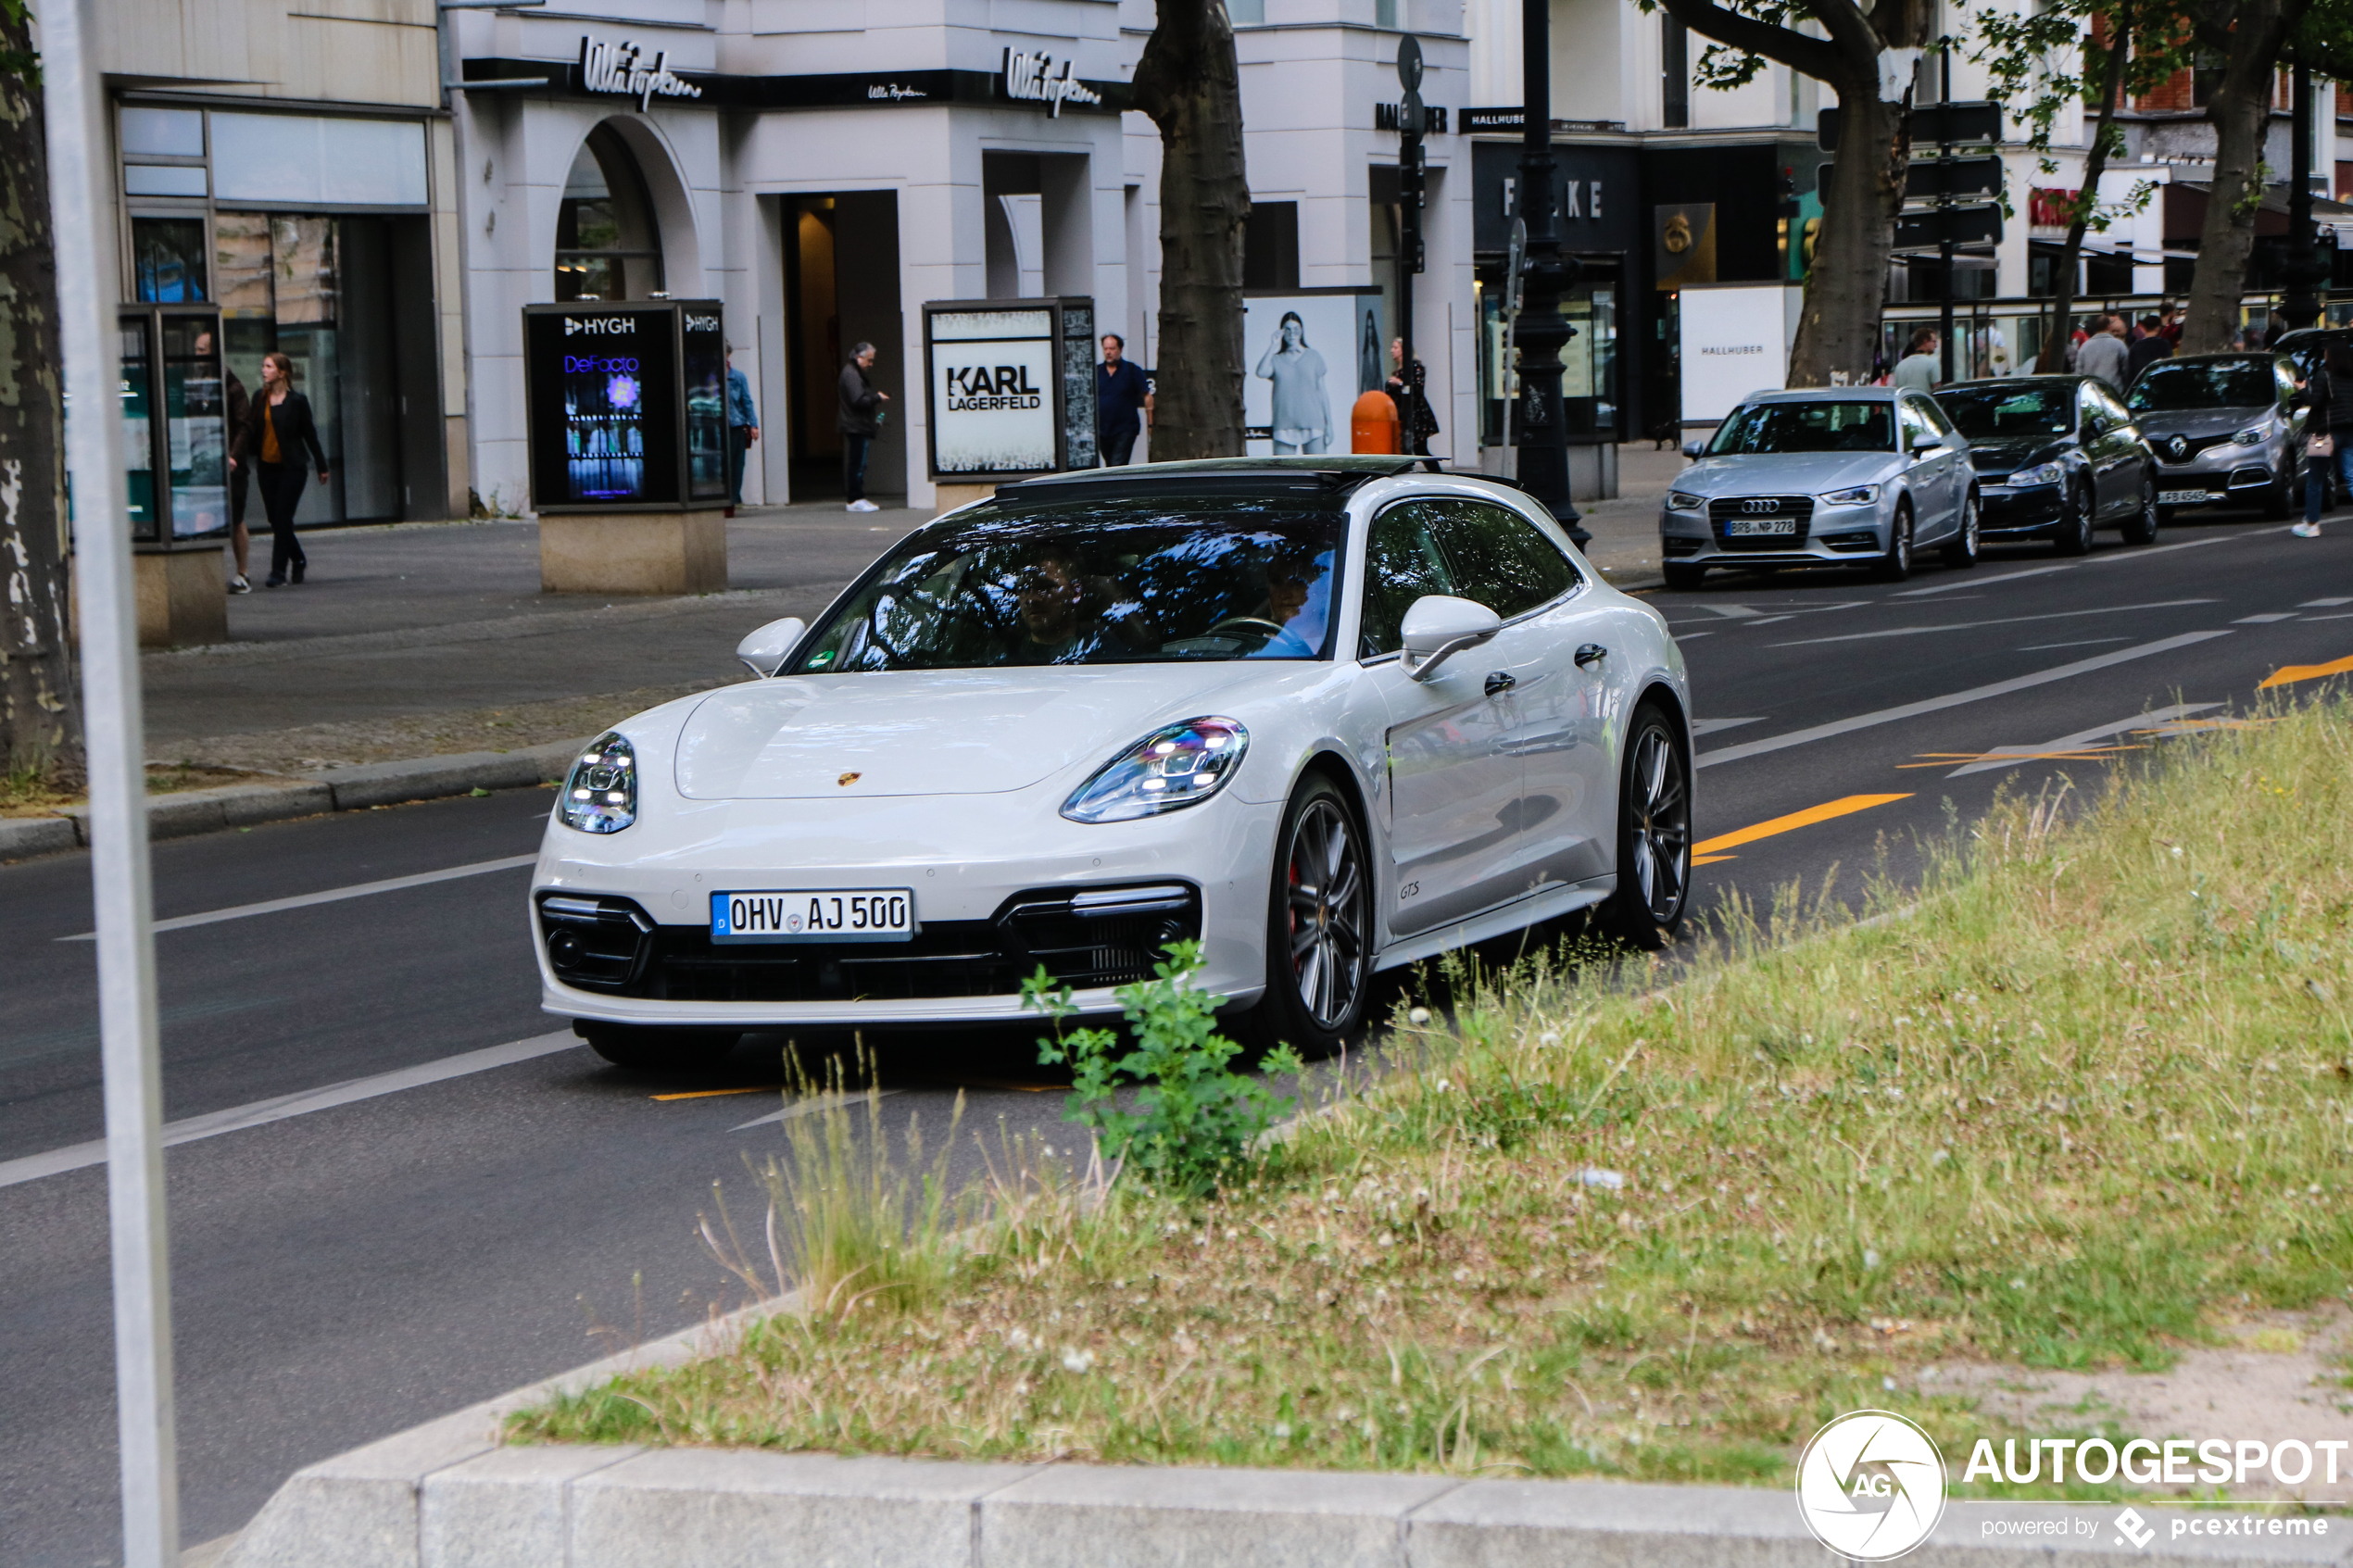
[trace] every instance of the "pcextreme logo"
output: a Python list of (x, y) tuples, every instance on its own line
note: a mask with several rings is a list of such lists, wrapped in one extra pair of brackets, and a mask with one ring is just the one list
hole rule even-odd
[(1869, 1409), (1843, 1415), (1826, 1424), (1810, 1439), (1800, 1459), (1795, 1487), (1799, 1511), (1812, 1535), (1829, 1549), (1856, 1562), (1876, 1562), (1898, 1558), (1926, 1541), (1941, 1518), (1946, 1499), (1946, 1474), (1940, 1450), (1923, 1429), (1900, 1415)]

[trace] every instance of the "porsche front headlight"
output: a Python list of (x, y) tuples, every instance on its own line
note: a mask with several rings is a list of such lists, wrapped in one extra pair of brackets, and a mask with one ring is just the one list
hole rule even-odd
[(2054, 461), (2020, 470), (2009, 474), (2007, 483), (2016, 486), (2031, 486), (2055, 484), (2060, 483), (2063, 477), (2061, 466)]
[(558, 806), (559, 820), (574, 830), (599, 834), (619, 832), (633, 824), (637, 816), (637, 784), (633, 746), (617, 733), (608, 733), (586, 748), (576, 759), (562, 784)]
[(1236, 774), (1247, 747), (1248, 733), (1239, 722), (1222, 717), (1202, 717), (1166, 726), (1146, 736), (1108, 763), (1065, 801), (1060, 814), (1076, 822), (1098, 823), (1134, 820), (1196, 804), (1212, 797)]

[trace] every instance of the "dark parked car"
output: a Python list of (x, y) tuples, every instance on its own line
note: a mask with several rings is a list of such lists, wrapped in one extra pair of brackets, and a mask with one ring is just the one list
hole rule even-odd
[(1982, 499), (1982, 538), (1986, 542), (2049, 537), (2063, 555), (2089, 551), (2097, 526), (2117, 525), (2129, 544), (2145, 545), (2155, 540), (2158, 525), (2158, 463), (2123, 405), (2095, 377), (2050, 375), (1960, 382), (1937, 389), (1935, 400), (1969, 441)]
[(2158, 503), (2167, 518), (2181, 507), (2227, 503), (2260, 505), (2267, 519), (2285, 519), (2300, 486), (2303, 413), (2298, 408), (2296, 363), (2286, 356), (2263, 352), (2196, 356), (2158, 360), (2134, 380), (2124, 400), (2158, 462)]

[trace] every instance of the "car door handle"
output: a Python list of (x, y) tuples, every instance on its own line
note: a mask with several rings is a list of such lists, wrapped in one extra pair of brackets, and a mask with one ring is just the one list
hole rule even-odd
[(1484, 679), (1484, 695), (1492, 697), (1517, 685), (1516, 678), (1507, 671), (1491, 671)]
[(1574, 663), (1580, 668), (1585, 668), (1606, 658), (1608, 649), (1597, 644), (1587, 644), (1579, 646), (1574, 656)]

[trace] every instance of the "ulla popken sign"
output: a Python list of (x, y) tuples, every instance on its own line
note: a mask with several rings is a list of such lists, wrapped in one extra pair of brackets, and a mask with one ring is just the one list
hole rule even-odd
[(1026, 53), (1007, 46), (1002, 53), (1001, 83), (1005, 96), (1010, 100), (1045, 103), (1051, 118), (1059, 118), (1063, 102), (1099, 107), (1103, 101), (1101, 94), (1074, 77), (1075, 61), (1063, 61), (1057, 75), (1053, 56), (1043, 52)]
[(607, 43), (588, 34), (582, 37), (579, 68), (583, 90), (589, 93), (634, 97), (638, 100), (641, 113), (649, 108), (651, 96), (700, 98), (702, 88), (677, 76), (667, 68), (667, 50), (655, 52), (649, 59), (635, 42)]

